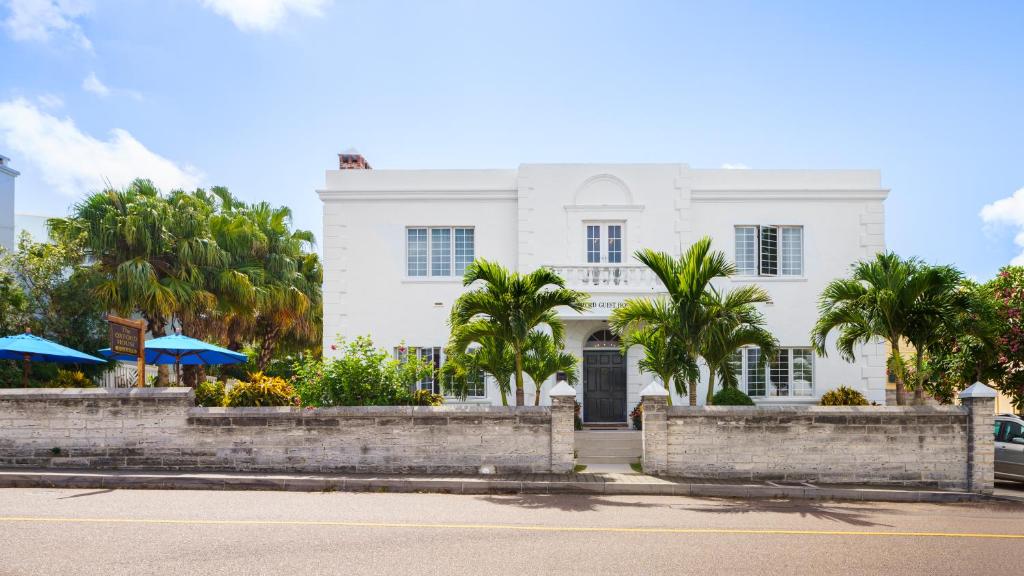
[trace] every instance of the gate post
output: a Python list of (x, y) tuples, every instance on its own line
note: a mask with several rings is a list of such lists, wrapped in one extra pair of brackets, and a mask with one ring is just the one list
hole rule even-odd
[(959, 398), (969, 412), (967, 426), (968, 437), (967, 468), (967, 490), (975, 493), (990, 494), (994, 493), (994, 417), (996, 392), (991, 388), (981, 383), (977, 382), (960, 393)]
[(551, 473), (569, 473), (573, 471), (575, 463), (574, 452), (574, 438), (575, 430), (574, 423), (576, 391), (564, 380), (560, 380), (552, 389), (549, 394), (551, 400), (550, 469)]
[(643, 453), (642, 466), (644, 473), (651, 474), (665, 473), (668, 469), (667, 454), (667, 406), (669, 392), (659, 381), (655, 380), (640, 392), (643, 407), (642, 422), (642, 441)]

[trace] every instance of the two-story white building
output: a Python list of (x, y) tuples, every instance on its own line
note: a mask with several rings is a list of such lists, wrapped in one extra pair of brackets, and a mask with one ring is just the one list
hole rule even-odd
[[(823, 359), (811, 353), (809, 334), (816, 318), (818, 296), (828, 281), (847, 274), (850, 264), (884, 249), (884, 202), (888, 193), (875, 170), (740, 170), (692, 169), (684, 164), (526, 164), (507, 170), (373, 170), (360, 155), (342, 154), (338, 170), (327, 171), (324, 189), (317, 191), (324, 204), (324, 326), (326, 355), (338, 336), (371, 335), (378, 346), (392, 348), (404, 344), (439, 366), (449, 334), (448, 315), (453, 302), (462, 292), (462, 271), (476, 257), (484, 257), (521, 271), (551, 266), (574, 288), (591, 293), (592, 307), (585, 313), (565, 312), (565, 349), (582, 359), (579, 397), (585, 422), (624, 421), (652, 376), (638, 370), (639, 349), (622, 356), (606, 322), (611, 311), (629, 297), (654, 295), (664, 290), (655, 277), (632, 258), (636, 249), (649, 248), (678, 254), (705, 234), (737, 263), (740, 274), (721, 283), (727, 289), (755, 282), (767, 289), (774, 301), (762, 309), (782, 348), (778, 358), (762, 358), (757, 348), (742, 350), (742, 388), (760, 403), (816, 402), (822, 393), (841, 384), (857, 388), (879, 404), (885, 401), (884, 344), (871, 344), (850, 364), (834, 353)], [(468, 401), (499, 403), (493, 381), (481, 384)], [(542, 405), (553, 381), (542, 385)], [(527, 403), (532, 403), (533, 387), (527, 382)]]

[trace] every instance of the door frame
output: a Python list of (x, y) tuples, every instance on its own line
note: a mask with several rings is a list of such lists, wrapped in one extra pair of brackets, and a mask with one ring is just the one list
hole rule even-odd
[[(628, 390), (627, 386), (628, 376), (626, 358), (619, 349), (601, 348), (583, 348), (582, 368), (583, 400), (582, 419), (584, 424), (619, 424), (628, 423)], [(621, 368), (622, 396), (622, 409), (623, 419), (618, 421), (590, 420), (586, 409), (587, 399), (587, 362), (589, 354), (600, 353), (610, 353), (617, 353), (622, 360)]]

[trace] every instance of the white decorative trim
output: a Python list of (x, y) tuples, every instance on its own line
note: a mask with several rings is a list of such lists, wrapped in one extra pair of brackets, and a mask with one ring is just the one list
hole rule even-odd
[(618, 188), (625, 196), (627, 200), (626, 205), (633, 205), (633, 195), (627, 184), (621, 179), (611, 174), (604, 173), (589, 177), (578, 187), (574, 195), (574, 204), (579, 205), (580, 195), (586, 190), (594, 184), (598, 182), (609, 182)]
[(568, 212), (642, 212), (644, 209), (644, 205), (636, 205), (632, 204), (626, 205), (574, 205), (564, 205), (564, 209)]
[(434, 201), (451, 200), (515, 200), (519, 197), (517, 191), (504, 188), (499, 189), (447, 190), (390, 190), (386, 191), (360, 190), (348, 190), (344, 191), (332, 190), (319, 190), (315, 191), (323, 202), (336, 201), (383, 201), (428, 200)]
[(827, 201), (885, 200), (889, 193), (889, 189), (865, 189), (861, 190), (841, 189), (786, 190), (769, 189), (753, 190), (717, 189), (693, 189), (692, 194), (692, 202), (732, 202), (758, 200), (779, 200), (802, 201), (810, 200)]

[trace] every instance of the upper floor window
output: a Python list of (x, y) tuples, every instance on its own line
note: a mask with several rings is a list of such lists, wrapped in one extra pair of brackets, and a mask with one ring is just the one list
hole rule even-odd
[(735, 227), (735, 253), (737, 276), (800, 276), (804, 275), (803, 240), (803, 226), (760, 225), (743, 225)]
[(458, 277), (464, 275), (466, 267), (475, 259), (475, 229), (470, 227), (407, 227), (406, 274), (410, 277)]
[(813, 392), (813, 351), (809, 348), (781, 348), (774, 358), (766, 359), (758, 347), (745, 347), (734, 352), (730, 359), (730, 363), (737, 376), (739, 387), (752, 397), (792, 397), (811, 396)]
[(586, 258), (588, 263), (621, 263), (623, 251), (623, 225), (620, 221), (616, 223), (590, 223), (586, 225)]

